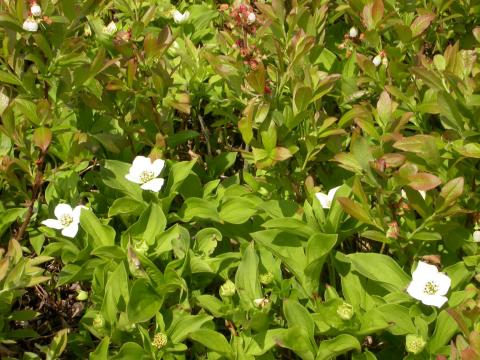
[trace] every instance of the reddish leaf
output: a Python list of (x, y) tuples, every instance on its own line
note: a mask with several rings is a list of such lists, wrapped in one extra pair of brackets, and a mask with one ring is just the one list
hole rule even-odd
[(412, 22), (412, 23), (410, 27), (412, 34), (413, 37), (419, 36), (421, 34), (428, 28), (435, 17), (435, 14), (424, 14), (419, 16)]
[(364, 223), (369, 224), (375, 225), (374, 221), (371, 218), (369, 212), (360, 205), (349, 198), (343, 197), (336, 198), (340, 203), (345, 212), (346, 212), (351, 216), (356, 219)]
[(51, 142), (52, 137), (52, 133), (50, 129), (45, 127), (35, 129), (32, 140), (34, 144), (38, 147), (44, 152), (46, 151), (49, 146)]
[(432, 189), (436, 187), (441, 184), (441, 180), (436, 176), (432, 174), (426, 173), (418, 173), (409, 176), (409, 186), (416, 190), (420, 190), (427, 191)]

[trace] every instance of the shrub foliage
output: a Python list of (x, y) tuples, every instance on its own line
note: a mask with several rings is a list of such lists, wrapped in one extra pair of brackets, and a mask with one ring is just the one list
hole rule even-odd
[(478, 284), (480, 225), (478, 181), (480, 152), (480, 34), (478, 1), (317, 0), (238, 2), (143, 0), (5, 0), (0, 3), (0, 243), (0, 357), (7, 359), (293, 359), (321, 360), (342, 356), (354, 359), (479, 359), (480, 355)]

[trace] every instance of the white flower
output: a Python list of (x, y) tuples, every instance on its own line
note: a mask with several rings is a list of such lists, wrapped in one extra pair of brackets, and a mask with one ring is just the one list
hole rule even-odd
[(328, 193), (329, 194), (325, 194), (320, 192), (315, 194), (315, 195), (319, 201), (323, 209), (324, 208), (328, 209), (331, 207), (333, 199), (337, 190), (341, 187), (340, 186), (330, 189)]
[(262, 308), (266, 306), (271, 301), (267, 298), (260, 298), (253, 300), (254, 305), (257, 307)]
[(349, 31), (349, 37), (354, 38), (356, 38), (358, 35), (358, 31), (356, 27), (351, 27)]
[(172, 15), (175, 23), (180, 24), (185, 23), (188, 19), (190, 15), (189, 11), (188, 10), (183, 13), (183, 14), (177, 10), (175, 10)]
[(379, 55), (378, 55), (374, 57), (372, 61), (375, 66), (378, 67), (382, 62), (382, 57)]
[(443, 295), (446, 295), (451, 285), (451, 279), (446, 274), (439, 272), (436, 266), (420, 261), (412, 275), (412, 280), (407, 289), (408, 294), (414, 298), (421, 301), (424, 305), (432, 305), (440, 308), (448, 299), (448, 298)]
[(42, 15), (42, 10), (40, 6), (36, 3), (33, 3), (30, 9), (31, 14), (38, 17)]
[(78, 225), (80, 221), (80, 214), (82, 209), (86, 209), (86, 207), (82, 205), (76, 206), (73, 210), (70, 205), (66, 204), (58, 204), (55, 208), (54, 212), (56, 219), (49, 219), (42, 221), (42, 224), (48, 227), (55, 229), (62, 229), (61, 234), (67, 237), (74, 238), (78, 231)]
[(247, 23), (250, 25), (254, 23), (256, 20), (256, 16), (254, 12), (250, 12), (248, 15), (247, 19)]
[(476, 230), (475, 232), (474, 230), (473, 237), (474, 242), (480, 242), (480, 230)]
[(112, 35), (116, 33), (117, 29), (116, 25), (114, 21), (111, 21), (108, 25), (103, 28), (103, 32), (108, 35)]
[(158, 159), (152, 163), (150, 158), (142, 156), (137, 156), (134, 160), (131, 167), (130, 166), (129, 173), (124, 177), (130, 181), (138, 184), (142, 184), (141, 188), (145, 190), (150, 190), (155, 192), (159, 192), (162, 187), (164, 183), (164, 178), (157, 178), (160, 174), (164, 166), (165, 162), (164, 160)]
[(38, 29), (38, 24), (33, 18), (29, 17), (24, 22), (22, 26), (24, 30), (31, 32), (36, 32)]

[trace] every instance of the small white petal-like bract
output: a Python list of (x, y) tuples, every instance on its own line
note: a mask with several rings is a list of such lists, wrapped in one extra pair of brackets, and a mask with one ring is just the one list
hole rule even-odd
[(34, 16), (38, 17), (42, 15), (42, 10), (40, 6), (36, 3), (33, 3), (33, 4), (30, 9), (31, 14)]
[(38, 31), (38, 24), (34, 19), (30, 17), (25, 20), (22, 26), (24, 30), (31, 32), (34, 32)]
[(165, 161), (161, 159), (158, 159), (152, 162), (149, 157), (140, 156), (136, 156), (129, 170), (129, 173), (125, 175), (125, 178), (130, 181), (141, 185), (142, 190), (149, 190), (155, 192), (159, 192), (162, 187), (164, 183), (164, 178), (158, 178), (165, 165)]
[(323, 208), (330, 209), (331, 206), (336, 192), (336, 191), (341, 187), (339, 186), (329, 190), (328, 194), (323, 193), (319, 192), (315, 194), (316, 197), (319, 201), (322, 207)]
[(183, 14), (177, 10), (175, 10), (172, 14), (172, 16), (174, 20), (175, 23), (180, 24), (185, 23), (188, 19), (190, 15), (189, 11), (188, 10), (183, 13)]
[(351, 27), (349, 31), (349, 37), (354, 38), (356, 38), (358, 35), (358, 31), (356, 27)]
[(103, 28), (103, 32), (108, 35), (114, 35), (116, 33), (117, 29), (117, 27), (114, 21), (111, 21), (108, 25)]
[(256, 20), (256, 16), (254, 12), (250, 12), (248, 15), (247, 19), (247, 23), (250, 25), (254, 23)]
[(262, 308), (266, 306), (271, 301), (267, 298), (257, 298), (259, 299), (254, 299), (253, 302), (256, 307)]
[(475, 242), (479, 242), (480, 244), (480, 230), (477, 230), (473, 232), (473, 241)]
[(42, 224), (46, 226), (54, 229), (61, 230), (62, 235), (72, 238), (77, 234), (78, 230), (78, 225), (80, 221), (80, 214), (82, 209), (88, 209), (82, 205), (77, 206), (74, 208), (67, 204), (58, 204), (55, 208), (54, 212), (56, 219), (49, 219), (42, 221)]
[(379, 55), (378, 55), (374, 57), (372, 61), (375, 66), (378, 67), (382, 62), (382, 57)]
[(412, 280), (407, 289), (409, 295), (427, 305), (435, 306), (441, 308), (448, 299), (446, 296), (451, 284), (451, 279), (446, 274), (439, 272), (436, 266), (420, 261), (412, 275)]

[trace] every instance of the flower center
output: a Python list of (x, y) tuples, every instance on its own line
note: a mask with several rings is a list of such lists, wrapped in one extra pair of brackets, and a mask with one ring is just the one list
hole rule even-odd
[(434, 295), (438, 292), (439, 288), (439, 286), (432, 281), (428, 281), (430, 282), (427, 282), (424, 288), (424, 293), (427, 295)]
[(62, 226), (67, 227), (73, 222), (73, 218), (72, 216), (68, 214), (65, 214), (61, 216), (59, 220)]
[(140, 180), (142, 183), (146, 183), (154, 179), (154, 173), (150, 171), (146, 171), (145, 169), (140, 175)]

